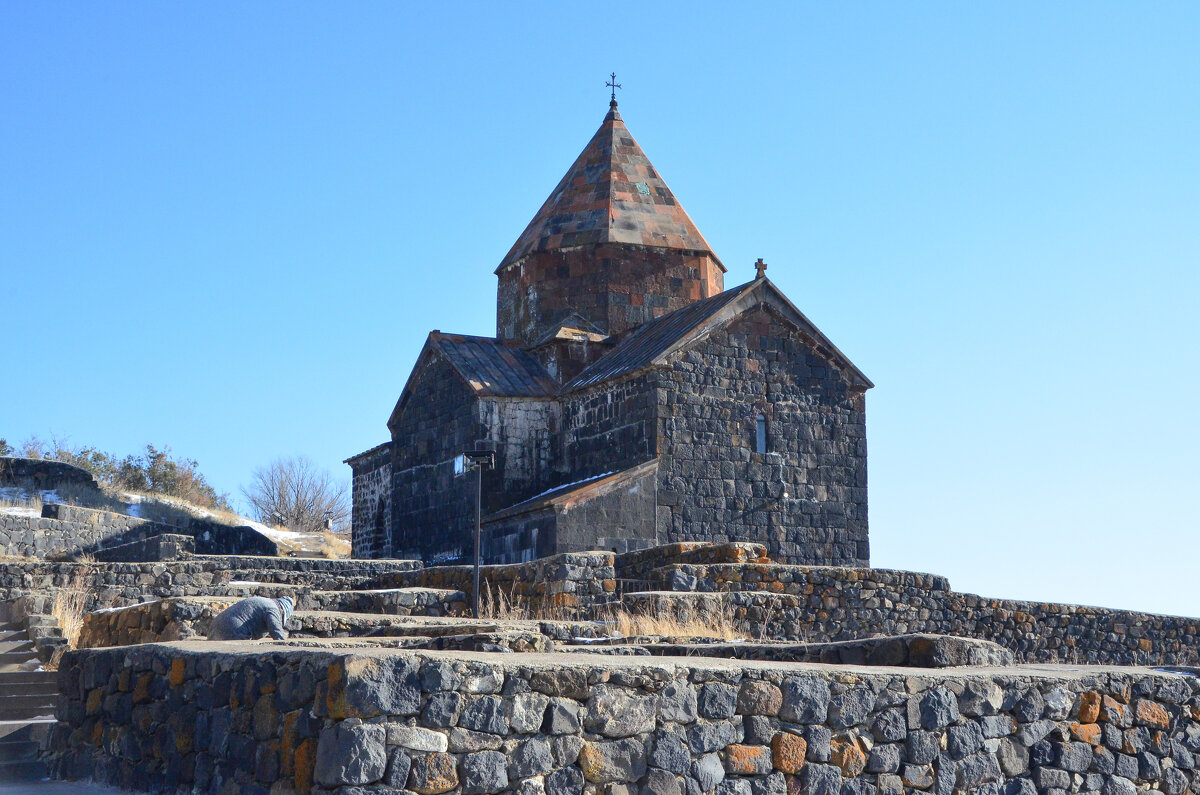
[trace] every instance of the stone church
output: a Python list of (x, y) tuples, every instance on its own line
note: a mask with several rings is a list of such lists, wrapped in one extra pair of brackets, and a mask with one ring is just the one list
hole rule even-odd
[(486, 563), (518, 562), (561, 552), (606, 549), (620, 552), (677, 541), (752, 541), (764, 544), (777, 561), (819, 565), (869, 566), (865, 394), (873, 383), (767, 279), (760, 259), (755, 279), (725, 290), (723, 265), (626, 127), (613, 100), (601, 126), (498, 266), (496, 337), (431, 332), (387, 422), (390, 440), (346, 460), (353, 470), (353, 552), (356, 557), (420, 558), (430, 563), (469, 562), (473, 553), (476, 477), (456, 477), (453, 461), (464, 450), (493, 449), (496, 468), (482, 473), (483, 557)]

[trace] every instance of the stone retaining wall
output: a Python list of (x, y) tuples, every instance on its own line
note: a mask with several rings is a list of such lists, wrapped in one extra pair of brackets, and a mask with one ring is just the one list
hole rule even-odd
[(1200, 788), (1200, 682), (1194, 677), (1147, 670), (1011, 668), (952, 673), (771, 663), (518, 655), (345, 650), (310, 640), (311, 649), (285, 644), (162, 644), (68, 652), (60, 668), (56, 767), (62, 776), (151, 791), (350, 793), (408, 790), (418, 795), (519, 793), (523, 795), (890, 795), (965, 792), (993, 795), (1092, 793), (1135, 795), (1140, 788), (1175, 795)]
[(626, 581), (640, 581), (650, 579), (654, 571), (670, 565), (687, 564), (721, 564), (770, 563), (765, 545), (743, 542), (716, 544), (700, 541), (669, 544), (620, 554), (615, 557), (615, 567), (618, 580)]
[(1019, 662), (1060, 662), (1117, 665), (1200, 665), (1200, 619), (1186, 618), (1082, 606), (993, 599), (951, 591), (946, 578), (913, 572), (772, 565), (720, 565), (703, 566), (677, 565), (654, 571), (656, 583), (668, 590), (697, 589), (703, 593), (627, 594), (622, 598), (628, 607), (645, 610), (668, 601), (685, 614), (730, 609), (738, 627), (751, 636), (806, 641), (855, 639), (872, 636), (929, 633), (991, 640), (1013, 651)]
[[(525, 563), (481, 566), (481, 590), (486, 598), (489, 587), (493, 600), (502, 595), (507, 601), (520, 603), (533, 611), (580, 613), (615, 600), (616, 585), (613, 552), (587, 552), (561, 554)], [(462, 590), (469, 598), (473, 591), (472, 566), (436, 566), (418, 570), (382, 576), (374, 581), (375, 587), (423, 587)]]
[(0, 513), (0, 553), (15, 557), (43, 558), (62, 555), (89, 554), (111, 547), (144, 541), (163, 534), (186, 534), (195, 537), (196, 551), (202, 554), (221, 554), (274, 556), (279, 554), (278, 547), (268, 538), (249, 527), (234, 527), (199, 518), (190, 518), (182, 525), (166, 524), (114, 512), (53, 503), (43, 504), (41, 517), (28, 517)]
[(79, 467), (59, 461), (16, 457), (0, 457), (0, 486), (14, 485), (33, 490), (52, 490), (62, 486), (76, 486), (99, 490), (99, 486), (94, 477), (87, 471)]

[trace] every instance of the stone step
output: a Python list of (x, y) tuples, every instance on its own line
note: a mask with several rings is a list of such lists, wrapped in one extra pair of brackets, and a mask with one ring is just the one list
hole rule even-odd
[(0, 762), (0, 783), (37, 781), (48, 777), (48, 769), (44, 762), (37, 760), (26, 760), (28, 761)]
[(56, 696), (58, 692), (57, 683), (53, 678), (49, 680), (6, 684), (0, 681), (0, 707), (4, 704), (6, 698), (25, 696)]
[(39, 718), (54, 717), (57, 697), (48, 703), (33, 703), (23, 706), (16, 706), (8, 704), (9, 699), (4, 699), (0, 704), (0, 722), (16, 722)]
[(39, 742), (32, 740), (0, 740), (0, 763), (32, 760), (36, 760), (42, 747)]
[(21, 684), (39, 684), (44, 682), (57, 683), (57, 671), (12, 671), (10, 672), (0, 672), (0, 685)]
[(0, 659), (9, 654), (33, 651), (36, 653), (36, 648), (32, 641), (25, 639), (22, 640), (0, 641)]
[(25, 719), (13, 721), (0, 721), (0, 741), (33, 741), (44, 747), (48, 746), (49, 739), (56, 722), (52, 716), (43, 716), (36, 719)]

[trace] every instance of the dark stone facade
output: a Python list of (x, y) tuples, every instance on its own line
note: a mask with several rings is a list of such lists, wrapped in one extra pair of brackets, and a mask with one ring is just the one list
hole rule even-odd
[(495, 451), (496, 468), (483, 473), (481, 502), (484, 561), (511, 564), (561, 552), (603, 549), (621, 553), (675, 541), (760, 542), (776, 560), (798, 564), (868, 566), (865, 392), (872, 384), (764, 277), (722, 292), (724, 268), (627, 132), (615, 109), (499, 267), (497, 338), (431, 333), (388, 423), (391, 441), (348, 460), (354, 471), (354, 555), (412, 557), (431, 563), (466, 562), (472, 558), (477, 478), (456, 476), (453, 461), (463, 452), (481, 448)]

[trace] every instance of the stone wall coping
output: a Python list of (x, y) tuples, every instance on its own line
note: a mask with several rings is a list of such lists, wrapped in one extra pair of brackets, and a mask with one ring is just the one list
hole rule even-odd
[(579, 653), (527, 653), (513, 654), (459, 650), (451, 651), (406, 650), (358, 645), (344, 649), (347, 639), (305, 639), (301, 641), (182, 641), (80, 650), (69, 654), (154, 655), (164, 653), (183, 657), (216, 655), (233, 663), (239, 658), (281, 655), (297, 660), (309, 655), (323, 663), (339, 658), (415, 658), (457, 662), (476, 662), (507, 671), (586, 669), (600, 677), (615, 670), (658, 673), (664, 682), (676, 679), (683, 670), (771, 673), (812, 675), (845, 682), (846, 677), (880, 677), (890, 681), (900, 674), (914, 684), (927, 685), (969, 680), (1065, 682), (1087, 680), (1098, 676), (1149, 677), (1167, 679), (1198, 675), (1200, 669), (1162, 669), (1157, 667), (1029, 664), (999, 667), (923, 669), (798, 662), (783, 662), (692, 657), (633, 657)]

